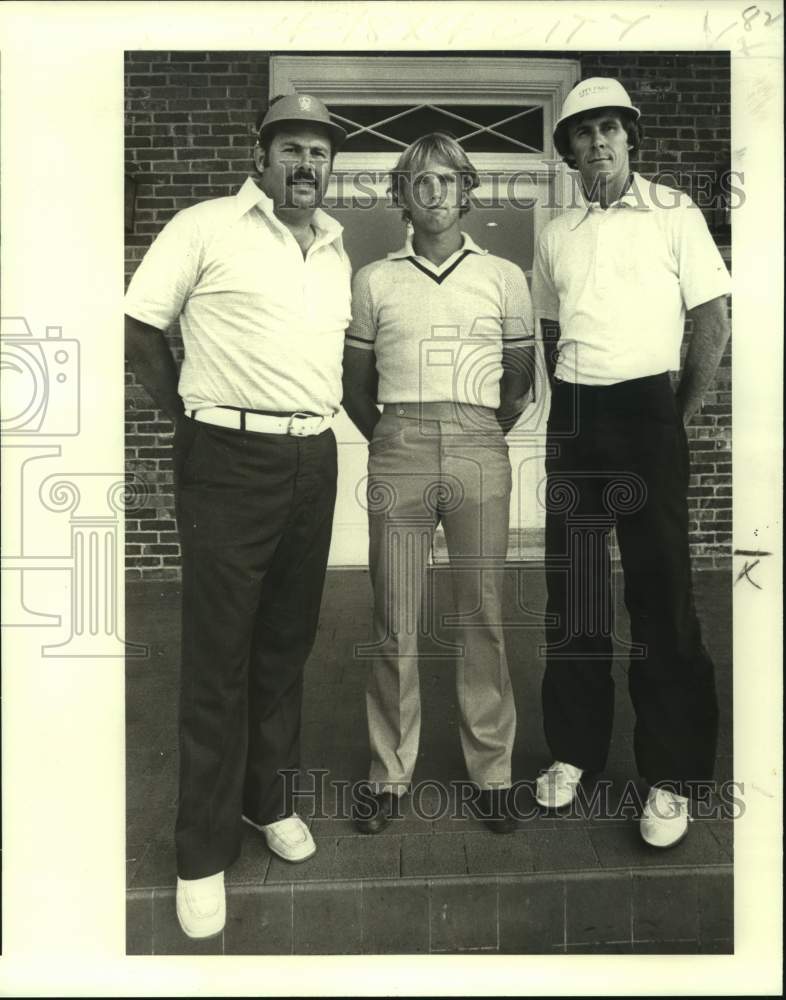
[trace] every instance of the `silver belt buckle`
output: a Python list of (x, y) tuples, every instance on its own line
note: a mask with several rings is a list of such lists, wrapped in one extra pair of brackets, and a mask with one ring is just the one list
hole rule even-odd
[(286, 433), (289, 435), (302, 437), (303, 436), (307, 436), (304, 431), (300, 431), (296, 428), (303, 425), (295, 425), (295, 419), (305, 420), (309, 419), (309, 414), (297, 412), (291, 415), (288, 422)]

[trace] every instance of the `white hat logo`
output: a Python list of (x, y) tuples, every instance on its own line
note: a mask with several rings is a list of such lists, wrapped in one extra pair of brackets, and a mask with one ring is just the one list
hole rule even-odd
[(585, 113), (603, 107), (614, 107), (630, 111), (635, 119), (640, 118), (640, 110), (632, 104), (630, 97), (620, 82), (614, 78), (594, 77), (580, 83), (567, 95), (562, 108), (561, 114), (554, 127), (554, 136), (563, 122), (575, 115)]
[(304, 95), (298, 97), (298, 103), (300, 110), (305, 111), (310, 111), (312, 106), (312, 102), (311, 97)]

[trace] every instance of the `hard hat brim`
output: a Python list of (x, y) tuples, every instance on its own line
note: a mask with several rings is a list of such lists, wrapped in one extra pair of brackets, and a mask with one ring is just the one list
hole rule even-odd
[(319, 126), (327, 130), (335, 150), (346, 141), (347, 133), (342, 127), (332, 122), (327, 122), (318, 118), (311, 118), (300, 115), (296, 117), (282, 117), (261, 125), (259, 131), (260, 138), (281, 125), (314, 125)]
[(590, 108), (569, 114), (560, 118), (553, 127), (552, 137), (556, 138), (557, 132), (574, 119), (588, 116), (602, 108), (608, 108), (634, 115), (634, 120), (638, 121), (641, 116), (640, 109), (632, 105), (624, 105), (612, 103), (595, 108)]

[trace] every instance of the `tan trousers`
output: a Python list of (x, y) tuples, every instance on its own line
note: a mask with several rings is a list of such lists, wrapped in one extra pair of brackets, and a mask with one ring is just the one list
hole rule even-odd
[[(502, 583), (508, 536), (511, 471), (506, 441), (491, 410), (449, 403), (387, 405), (370, 442), (368, 490), (370, 541), (370, 569), (374, 594), (374, 656), (369, 674), (366, 694), (371, 755), (370, 782), (376, 791), (389, 790), (401, 795), (412, 778), (418, 751), (421, 715), (418, 668), (418, 635), (429, 651), (455, 660), (461, 742), (469, 778), (482, 788), (511, 785), (511, 755), (516, 729), (516, 714), (507, 664), (502, 626)], [(444, 527), (453, 578), (453, 609), (460, 618), (458, 647), (439, 639), (430, 591), (426, 588), (426, 570), (435, 529), (440, 520)]]

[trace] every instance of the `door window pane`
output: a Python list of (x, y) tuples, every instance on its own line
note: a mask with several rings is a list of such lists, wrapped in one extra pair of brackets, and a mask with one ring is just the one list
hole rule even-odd
[(333, 105), (331, 116), (349, 132), (341, 152), (379, 152), (400, 151), (420, 136), (433, 131), (447, 131), (459, 140), (467, 152), (486, 153), (542, 153), (544, 149), (544, 131), (543, 108), (538, 105), (498, 105), (454, 104), (437, 106), (428, 104), (410, 105)]

